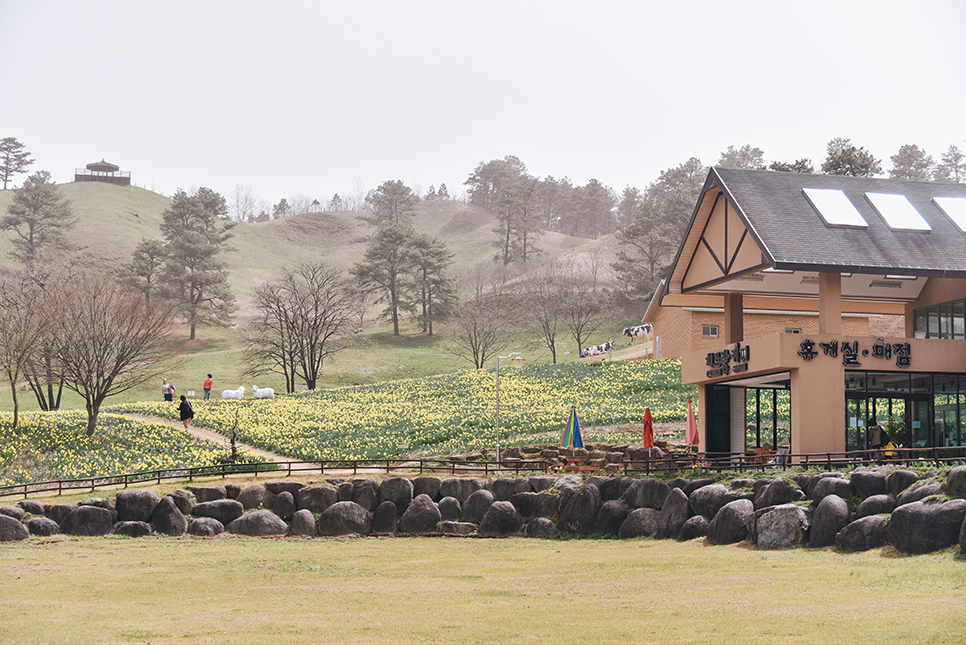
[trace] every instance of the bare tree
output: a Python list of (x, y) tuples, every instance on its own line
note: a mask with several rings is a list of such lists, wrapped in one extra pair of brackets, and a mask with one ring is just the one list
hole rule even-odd
[(0, 315), (4, 321), (0, 328), (0, 367), (11, 387), (13, 406), (13, 428), (17, 429), (19, 416), (18, 382), (25, 370), (30, 357), (40, 347), (47, 330), (50, 308), (43, 306), (43, 295), (37, 284), (21, 271), (0, 281)]
[(256, 292), (255, 303), (259, 316), (251, 327), (248, 343), (248, 356), (254, 364), (252, 374), (279, 373), (285, 377), (287, 392), (294, 392), (296, 378), (301, 378), (309, 389), (316, 389), (325, 359), (343, 348), (338, 339), (349, 327), (355, 315), (345, 282), (340, 274), (320, 264), (303, 264), (286, 273), (281, 280), (263, 285)]
[(562, 262), (552, 261), (539, 267), (529, 275), (524, 287), (523, 299), (526, 304), (525, 313), (526, 327), (533, 336), (551, 352), (552, 363), (557, 364), (557, 345), (561, 330), (565, 327), (563, 319), (567, 292), (562, 281), (563, 267)]
[(562, 319), (576, 343), (579, 351), (583, 348), (585, 342), (609, 320), (616, 312), (612, 297), (607, 293), (594, 293), (590, 277), (572, 265), (567, 273), (559, 282), (563, 291), (562, 302)]
[(250, 187), (237, 184), (229, 197), (229, 202), (230, 216), (233, 221), (240, 222), (250, 222), (254, 221), (259, 212), (265, 209), (266, 205), (263, 201), (253, 193)]
[(514, 295), (503, 278), (502, 272), (492, 272), (479, 268), (464, 277), (464, 285), (460, 291), (469, 291), (473, 294), (458, 307), (452, 319), (451, 339), (446, 347), (450, 353), (473, 363), (476, 369), (480, 369), (495, 356), (508, 348), (517, 325), (516, 314), (517, 309)]
[(101, 406), (106, 398), (127, 391), (159, 376), (169, 367), (177, 352), (173, 332), (173, 318), (170, 306), (154, 301), (149, 305), (143, 295), (106, 276), (93, 274), (78, 277), (66, 282), (68, 289), (61, 289), (57, 297), (53, 328), (56, 341), (55, 361), (65, 380), (67, 388), (77, 393), (84, 399), (88, 416), (87, 435), (94, 435)]

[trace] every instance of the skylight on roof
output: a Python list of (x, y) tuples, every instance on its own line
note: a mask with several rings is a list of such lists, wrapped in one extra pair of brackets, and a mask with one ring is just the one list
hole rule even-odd
[(868, 228), (867, 223), (842, 190), (833, 189), (802, 188), (803, 192), (808, 200), (828, 226), (846, 226)]
[(933, 201), (949, 219), (953, 221), (960, 230), (962, 232), (966, 233), (966, 198), (960, 197), (932, 197)]
[(909, 201), (905, 195), (868, 192), (864, 194), (880, 216), (884, 219), (891, 229), (897, 230), (930, 231), (931, 227), (927, 222)]

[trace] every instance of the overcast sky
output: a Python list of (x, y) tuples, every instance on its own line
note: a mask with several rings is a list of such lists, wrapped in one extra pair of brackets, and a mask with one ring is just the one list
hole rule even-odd
[(602, 2), (529, 1), (441, 2), (47, 2), (0, 0), (0, 137), (17, 137), (37, 160), (30, 170), (48, 169), (58, 183), (72, 181), (74, 168), (103, 158), (131, 171), (134, 184), (165, 194), (205, 185), (228, 196), (237, 185), (247, 186), (269, 204), (300, 194), (321, 200), (398, 179), (422, 191), (444, 182), (455, 193), (479, 162), (516, 154), (535, 176), (567, 176), (578, 185), (595, 178), (619, 191), (627, 184), (643, 188), (665, 170), (694, 156), (711, 165), (728, 145), (760, 147), (768, 161), (808, 157), (819, 167), (832, 137), (847, 137), (882, 160), (886, 172), (900, 145), (916, 143), (937, 159), (951, 144), (966, 149), (966, 1), (777, 2), (722, 1)]

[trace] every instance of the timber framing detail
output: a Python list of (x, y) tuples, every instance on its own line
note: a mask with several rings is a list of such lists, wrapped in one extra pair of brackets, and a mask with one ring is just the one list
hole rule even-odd
[(683, 248), (669, 286), (670, 293), (685, 293), (697, 290), (753, 272), (769, 266), (755, 240), (738, 211), (721, 190), (711, 190), (706, 193), (697, 211), (687, 240)]

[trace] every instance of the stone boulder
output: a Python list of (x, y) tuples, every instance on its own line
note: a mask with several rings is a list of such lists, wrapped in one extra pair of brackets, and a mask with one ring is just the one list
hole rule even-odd
[(112, 497), (107, 497), (105, 498), (87, 498), (77, 503), (77, 506), (91, 506), (103, 508), (111, 512), (112, 516), (112, 522), (118, 522), (118, 515), (116, 507), (116, 498)]
[(479, 535), (483, 537), (501, 538), (520, 533), (524, 527), (524, 519), (510, 501), (494, 501), (486, 512), (480, 524)]
[[(366, 479), (362, 480), (353, 480), (353, 494), (352, 501), (369, 511), (374, 511), (379, 504), (379, 483), (372, 479)], [(331, 503), (334, 503), (342, 500), (336, 500)], [(313, 511), (317, 513), (322, 511)]]
[(288, 533), (288, 525), (277, 515), (269, 510), (264, 509), (252, 512), (235, 519), (225, 526), (226, 531), (230, 533), (258, 537), (284, 535)]
[(900, 506), (925, 499), (927, 497), (939, 494), (941, 491), (941, 485), (937, 482), (917, 482), (902, 492), (897, 499), (897, 505)]
[(946, 494), (951, 497), (958, 498), (966, 498), (966, 466), (957, 466), (952, 469), (947, 476), (946, 487)]
[(918, 554), (929, 553), (949, 547), (957, 543), (966, 514), (966, 500), (955, 499), (944, 503), (927, 503), (919, 501), (897, 507), (892, 513), (887, 532), (889, 542), (898, 550), (904, 553)]
[(0, 542), (4, 542), (21, 541), (26, 539), (30, 536), (30, 532), (27, 526), (26, 526), (18, 520), (8, 515), (0, 515)]
[(453, 478), (444, 480), (441, 484), (439, 494), (442, 497), (453, 497), (457, 499), (464, 506), (468, 498), (475, 492), (484, 488), (483, 484), (479, 480), (463, 478)]
[(188, 486), (187, 490), (195, 495), (198, 503), (200, 503), (222, 499), (227, 499), (227, 494), (225, 486), (218, 486), (200, 487)]
[(626, 490), (624, 496), (624, 501), (630, 509), (644, 508), (661, 509), (671, 489), (667, 484), (659, 480), (652, 478), (643, 479), (635, 480)]
[(525, 528), (526, 537), (542, 539), (551, 539), (557, 534), (557, 528), (553, 521), (547, 518), (542, 517), (538, 517), (529, 522)]
[(740, 499), (725, 504), (716, 514), (709, 525), (707, 538), (710, 543), (716, 545), (732, 544), (740, 542), (748, 536), (748, 520), (754, 512), (754, 505), (750, 500)]
[(328, 508), (339, 501), (339, 497), (337, 489), (330, 485), (323, 484), (304, 487), (295, 492), (295, 496), (298, 508), (308, 510), (314, 514), (318, 514), (323, 512)]
[(472, 523), (455, 521), (440, 521), (436, 528), (436, 532), (441, 535), (463, 537), (475, 534), (477, 531), (477, 525)]
[(919, 480), (919, 475), (913, 471), (901, 469), (890, 472), (887, 478), (888, 493), (897, 499), (899, 494), (907, 488)]
[(229, 483), (225, 485), (226, 498), (234, 500), (237, 499), (242, 489), (242, 485), (237, 483)]
[(4, 506), (0, 508), (0, 515), (2, 515), (13, 518), (19, 522), (23, 520), (27, 513), (19, 506)]
[(32, 517), (26, 521), (25, 525), (31, 535), (42, 536), (49, 536), (57, 534), (60, 530), (58, 524), (49, 518), (43, 517)]
[(560, 496), (547, 492), (521, 492), (515, 494), (510, 500), (524, 518), (531, 518), (540, 516), (545, 517), (558, 514)]
[(368, 535), (371, 530), (372, 521), (367, 510), (355, 502), (337, 502), (325, 510), (318, 518), (318, 534), (324, 536), (346, 535), (351, 534)]
[(441, 515), (442, 521), (446, 522), (453, 521), (458, 521), (462, 516), (462, 508), (460, 503), (455, 497), (443, 497), (438, 503), (438, 507)]
[(200, 537), (211, 537), (225, 532), (225, 527), (222, 522), (215, 518), (211, 517), (198, 517), (188, 526), (188, 534)]
[(528, 479), (520, 478), (496, 478), (490, 483), (489, 489), (493, 494), (495, 501), (511, 501), (512, 497), (518, 493), (529, 492), (533, 492)]
[(279, 517), (286, 521), (290, 521), (295, 513), (299, 509), (292, 493), (288, 491), (282, 491), (275, 496), (271, 510)]
[[(160, 500), (153, 491), (145, 489), (121, 490), (116, 495), (117, 520), (121, 522), (132, 521), (149, 522), (156, 507)], [(100, 506), (95, 503), (91, 506)]]
[(858, 495), (863, 499), (876, 495), (883, 495), (888, 492), (887, 477), (884, 472), (876, 471), (863, 471), (859, 470), (852, 473), (850, 479)]
[(734, 494), (727, 487), (721, 484), (710, 484), (697, 489), (689, 495), (689, 503), (695, 514), (700, 515), (712, 520), (723, 506), (734, 500), (732, 496)]
[(60, 526), (62, 533), (77, 536), (93, 536), (108, 535), (113, 532), (112, 514), (108, 509), (92, 506), (78, 506), (64, 519)]
[[(812, 499), (812, 494), (816, 485), (823, 479), (828, 478), (838, 478), (840, 479), (845, 478), (845, 473), (833, 471), (831, 472), (824, 472), (811, 477), (807, 487), (802, 489), (806, 491), (807, 498)], [(797, 480), (797, 476), (792, 478)]]
[(755, 511), (753, 515), (751, 535), (753, 542), (763, 549), (786, 549), (804, 545), (808, 540), (810, 524), (810, 512), (805, 508), (792, 504), (785, 504), (776, 506), (768, 506)]
[(808, 546), (818, 548), (836, 545), (836, 535), (851, 522), (850, 512), (847, 502), (837, 495), (830, 495), (823, 498), (815, 510), (813, 517)]
[(597, 515), (602, 504), (599, 492), (596, 486), (589, 484), (577, 491), (560, 513), (560, 528), (562, 532), (572, 537), (584, 537), (594, 532)]
[(243, 488), (236, 499), (244, 506), (245, 510), (256, 509), (271, 509), (276, 495), (261, 485), (253, 485)]
[(614, 478), (608, 478), (597, 486), (600, 492), (602, 501), (605, 502), (612, 500), (618, 500), (623, 498), (628, 488), (635, 480), (629, 477), (618, 477)]
[(835, 495), (843, 499), (849, 499), (854, 493), (854, 489), (850, 481), (846, 479), (837, 477), (826, 477), (818, 480), (812, 487), (809, 497), (813, 502), (819, 502), (825, 497), (831, 495)]
[(705, 478), (688, 481), (682, 489), (684, 493), (690, 497), (697, 490), (716, 483), (714, 479)]
[(855, 519), (860, 519), (871, 515), (890, 514), (898, 505), (896, 499), (889, 495), (883, 494), (870, 496), (859, 504), (855, 513)]
[(660, 512), (660, 524), (656, 536), (660, 539), (677, 538), (682, 527), (692, 514), (688, 498), (681, 488), (673, 488), (668, 495)]
[(355, 487), (353, 483), (348, 481), (346, 482), (342, 482), (335, 488), (337, 489), (338, 501), (352, 501), (355, 493)]
[(244, 508), (242, 504), (236, 500), (230, 500), (226, 498), (197, 504), (194, 508), (194, 515), (197, 517), (210, 517), (218, 520), (221, 524), (226, 525), (244, 513)]
[(480, 523), (494, 501), (493, 494), (488, 490), (481, 488), (471, 494), (462, 504), (462, 520), (466, 522)]
[(45, 516), (54, 521), (59, 525), (63, 523), (67, 516), (76, 510), (77, 506), (69, 504), (57, 504), (55, 505), (45, 506)]
[(678, 534), (678, 540), (682, 541), (686, 541), (701, 537), (707, 536), (708, 528), (710, 523), (708, 519), (702, 515), (694, 515), (685, 522), (682, 526)]
[(165, 497), (170, 497), (183, 515), (193, 515), (194, 506), (199, 502), (195, 494), (188, 490), (176, 490), (166, 494)]
[(442, 482), (440, 478), (432, 476), (420, 476), (413, 479), (414, 492), (413, 490), (414, 497), (424, 494), (430, 497), (432, 501), (436, 502), (441, 499), (440, 494), (440, 490)]
[(126, 521), (117, 523), (114, 527), (113, 534), (133, 538), (149, 537), (153, 532), (152, 526), (149, 523), (141, 521)]
[(870, 515), (856, 520), (844, 527), (836, 536), (835, 542), (837, 547), (843, 550), (855, 552), (868, 550), (884, 546), (886, 542), (888, 518), (881, 515)]
[(43, 504), (34, 500), (21, 500), (16, 504), (27, 513), (37, 516), (43, 516), (45, 513)]
[(655, 535), (660, 528), (661, 520), (661, 515), (660, 511), (650, 508), (639, 508), (630, 511), (618, 531), (619, 538), (624, 539), (643, 537), (649, 537)]
[(562, 490), (565, 489), (571, 489), (576, 490), (580, 488), (584, 485), (584, 481), (580, 476), (572, 474), (559, 477), (554, 483), (553, 488)]
[(398, 532), (399, 515), (396, 505), (390, 501), (385, 501), (378, 505), (373, 515), (371, 530), (372, 533), (378, 535), (392, 535)]
[(399, 526), (400, 532), (411, 535), (426, 535), (434, 532), (438, 523), (442, 520), (441, 511), (428, 494), (421, 494), (414, 499), (399, 520)]
[(626, 504), (617, 500), (609, 500), (602, 504), (598, 513), (596, 521), (597, 529), (600, 534), (605, 536), (610, 535), (617, 535), (629, 512)]
[(412, 481), (404, 477), (391, 477), (382, 481), (379, 487), (379, 499), (380, 503), (384, 501), (391, 501), (396, 504), (398, 510), (403, 513), (413, 500), (413, 495), (414, 489)]
[(280, 480), (278, 481), (270, 481), (265, 483), (264, 487), (270, 492), (277, 495), (283, 492), (288, 492), (294, 495), (297, 491), (306, 486), (304, 482), (289, 480)]
[(552, 488), (557, 479), (556, 477), (544, 476), (528, 477), (531, 488), (534, 492), (540, 492)]
[(798, 500), (804, 497), (802, 491), (784, 479), (778, 478), (765, 485), (756, 495), (754, 501), (754, 506), (756, 510), (772, 506), (784, 505)]
[(172, 536), (180, 536), (186, 534), (188, 527), (188, 522), (184, 515), (179, 508), (174, 497), (167, 495), (160, 500), (151, 517), (150, 523), (154, 530), (159, 533)]
[(290, 534), (294, 536), (313, 536), (317, 534), (317, 528), (315, 518), (309, 509), (302, 509), (295, 512), (292, 516), (291, 524), (289, 528)]

